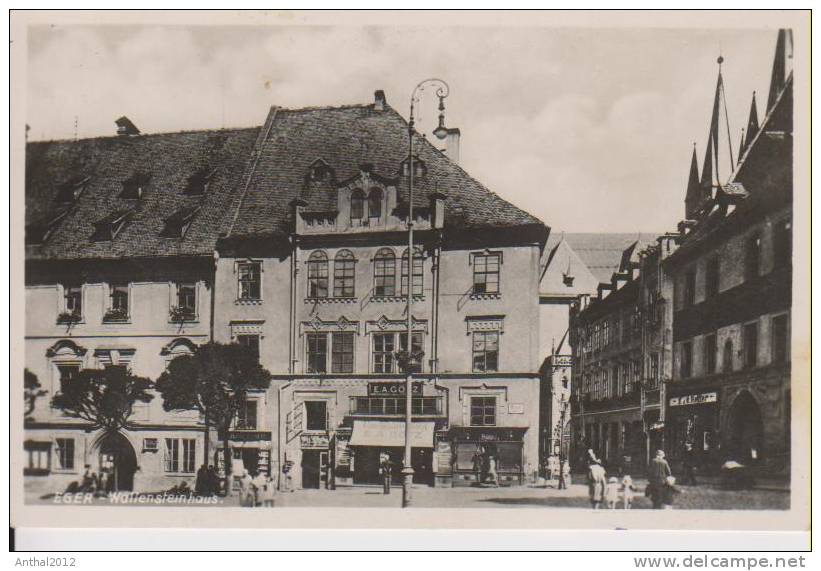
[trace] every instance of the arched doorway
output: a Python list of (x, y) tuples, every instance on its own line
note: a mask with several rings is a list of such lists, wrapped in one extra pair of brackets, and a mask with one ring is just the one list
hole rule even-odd
[(99, 444), (99, 464), (101, 477), (104, 472), (108, 480), (107, 487), (109, 491), (133, 491), (134, 477), (137, 467), (137, 460), (135, 451), (128, 439), (122, 434), (118, 432), (103, 437)]
[(763, 440), (763, 425), (761, 412), (758, 404), (749, 392), (743, 391), (735, 400), (729, 413), (728, 420), (729, 442), (729, 450), (735, 460), (744, 463), (754, 462), (761, 459)]

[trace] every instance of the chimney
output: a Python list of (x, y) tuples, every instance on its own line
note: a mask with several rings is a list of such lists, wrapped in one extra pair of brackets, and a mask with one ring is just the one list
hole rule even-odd
[(459, 165), (460, 155), (460, 130), (457, 128), (448, 128), (445, 143), (445, 153), (452, 162)]
[(385, 94), (383, 90), (380, 89), (375, 91), (374, 96), (374, 111), (380, 112), (384, 111), (386, 104), (387, 106), (386, 98)]
[(115, 122), (117, 126), (117, 134), (120, 136), (131, 136), (140, 134), (139, 130), (134, 124), (134, 123), (125, 116), (123, 116), (118, 119)]

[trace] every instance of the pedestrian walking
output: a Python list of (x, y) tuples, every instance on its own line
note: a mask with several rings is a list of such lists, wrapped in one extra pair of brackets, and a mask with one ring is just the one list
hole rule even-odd
[(684, 476), (682, 484), (696, 486), (697, 456), (693, 444), (690, 442), (685, 443), (685, 448), (683, 456)]
[(244, 469), (239, 481), (240, 493), (240, 505), (243, 507), (253, 507), (254, 505), (253, 481), (247, 469)]
[(258, 499), (263, 507), (274, 507), (275, 493), (275, 484), (273, 478), (269, 476), (270, 477), (265, 478), (260, 491), (258, 493)]
[(489, 483), (493, 486), (498, 487), (497, 461), (494, 456), (490, 455), (488, 458), (487, 479)]
[(194, 493), (199, 496), (206, 495), (208, 486), (208, 472), (207, 467), (204, 463), (198, 470), (196, 476)]
[(380, 455), (380, 465), (379, 472), (381, 476), (383, 485), (383, 494), (389, 495), (391, 491), (391, 464), (389, 455), (383, 451)]
[(603, 500), (605, 495), (606, 479), (606, 472), (599, 462), (592, 462), (588, 468), (588, 481), (590, 502), (593, 509), (599, 509)]
[(615, 510), (618, 503), (620, 492), (620, 484), (618, 478), (612, 475), (608, 480), (605, 494), (607, 506), (610, 509)]
[(670, 467), (665, 457), (664, 450), (657, 450), (655, 458), (651, 462), (648, 473), (648, 489), (647, 493), (652, 501), (654, 509), (661, 509), (663, 505), (663, 501), (664, 487), (668, 477), (673, 476)]
[(623, 505), (624, 509), (631, 509), (633, 500), (635, 493), (635, 486), (630, 475), (625, 475), (622, 480), (622, 489)]
[(484, 479), (484, 458), (481, 449), (478, 449), (473, 456), (473, 470), (475, 474), (476, 478), (476, 482), (479, 484), (483, 483)]

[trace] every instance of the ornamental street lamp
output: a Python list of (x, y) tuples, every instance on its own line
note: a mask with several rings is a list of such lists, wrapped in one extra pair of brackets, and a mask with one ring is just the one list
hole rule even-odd
[(449, 94), (449, 85), (441, 79), (430, 78), (422, 81), (413, 90), (410, 102), (410, 111), (408, 125), (409, 147), (408, 172), (408, 206), (407, 219), (408, 237), (407, 304), (407, 330), (406, 351), (399, 358), (399, 364), (404, 368), (406, 375), (406, 386), (405, 437), (402, 476), (402, 507), (408, 507), (411, 503), (411, 490), (414, 471), (412, 467), (411, 448), (412, 400), (413, 376), (414, 368), (422, 359), (422, 353), (413, 351), (413, 320), (412, 309), (413, 301), (414, 253), (413, 230), (414, 226), (413, 205), (414, 157), (414, 109), (426, 86), (436, 87), (435, 93), (439, 99), (439, 123), (433, 134), (439, 139), (444, 139), (447, 135), (447, 129), (444, 125), (444, 100)]

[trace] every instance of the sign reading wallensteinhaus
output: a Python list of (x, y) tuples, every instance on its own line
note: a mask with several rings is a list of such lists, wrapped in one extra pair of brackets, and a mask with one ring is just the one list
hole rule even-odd
[(669, 402), (670, 406), (682, 406), (699, 404), (712, 403), (717, 402), (717, 392), (708, 392), (699, 394), (676, 397), (672, 397)]

